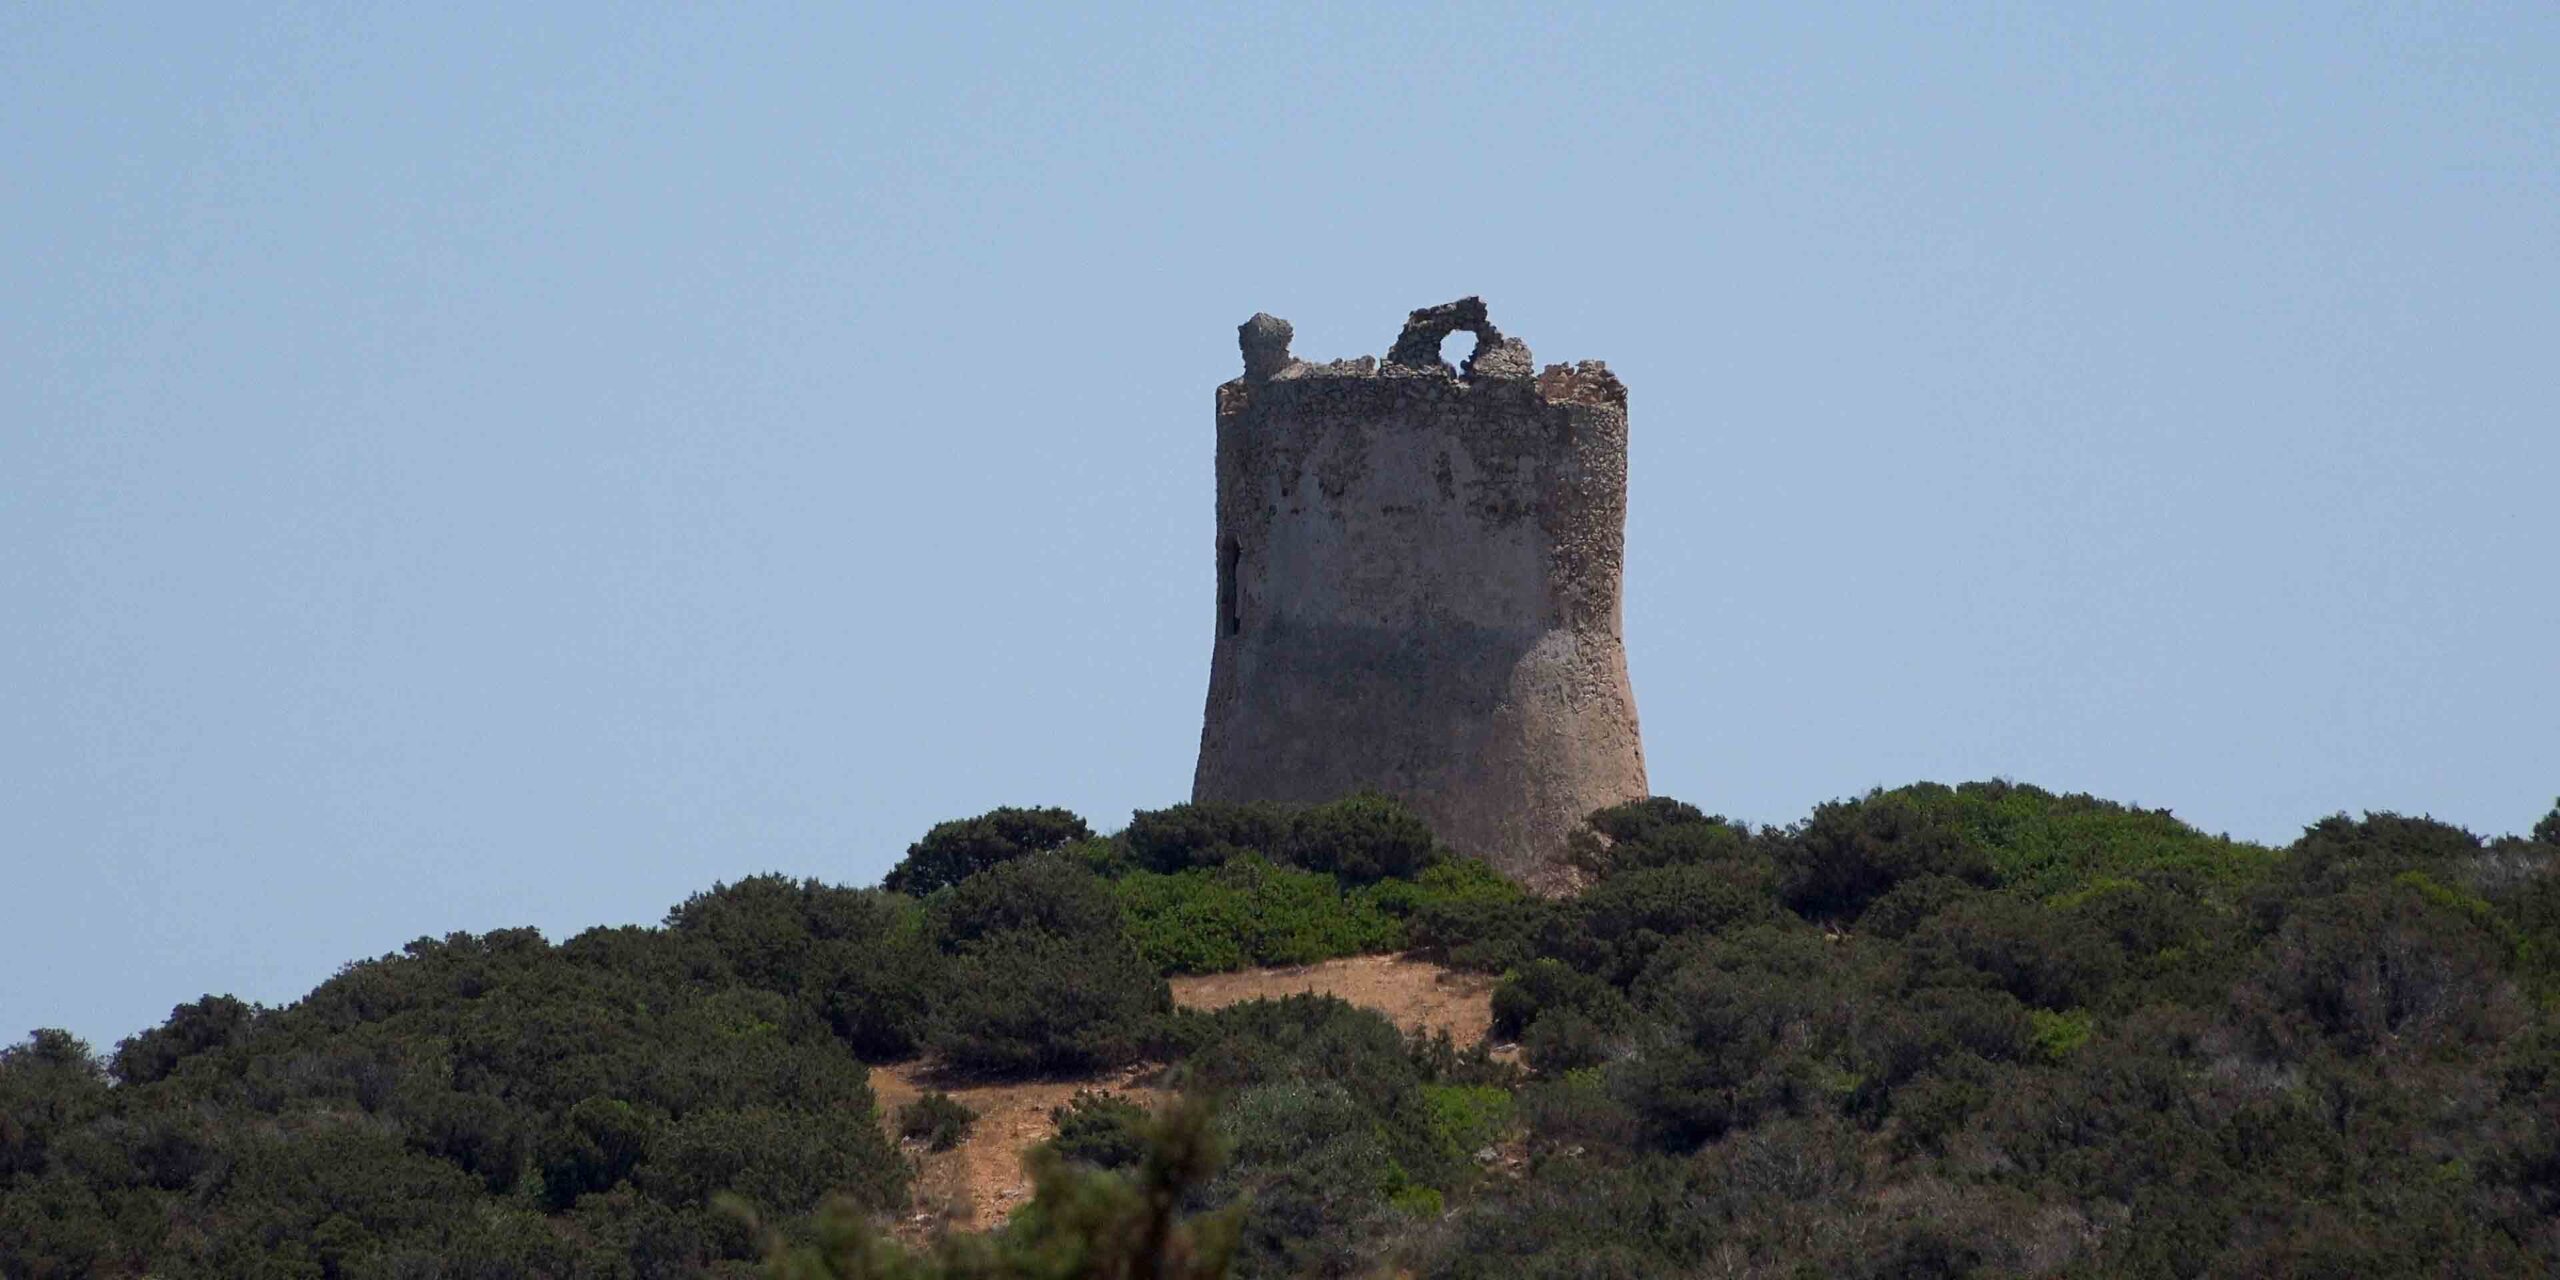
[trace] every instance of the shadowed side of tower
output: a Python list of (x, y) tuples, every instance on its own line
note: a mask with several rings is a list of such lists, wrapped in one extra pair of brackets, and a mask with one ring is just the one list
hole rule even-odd
[[(1594, 809), (1647, 795), (1645, 768), (1619, 624), (1628, 424), (1625, 389), (1600, 361), (1535, 370), (1527, 347), (1492, 327), (1478, 298), (1414, 312), (1387, 358), (1312, 364), (1291, 358), (1287, 322), (1259, 314), (1240, 328), (1246, 374), (1218, 388), (1216, 636), (1194, 800), (1319, 803), (1368, 786), (1400, 797), (1427, 817), (1445, 840), (1538, 888), (1560, 884), (1565, 838)], [(1456, 371), (1439, 359), (1440, 341), (1461, 329), (1476, 335), (1474, 354)]]

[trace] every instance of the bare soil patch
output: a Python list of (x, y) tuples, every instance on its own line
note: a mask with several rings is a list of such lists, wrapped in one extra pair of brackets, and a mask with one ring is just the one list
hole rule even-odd
[(903, 1143), (901, 1148), (919, 1162), (913, 1203), (904, 1233), (929, 1235), (934, 1229), (984, 1230), (1000, 1223), (1030, 1195), (1030, 1181), (1022, 1166), (1022, 1156), (1055, 1132), (1049, 1113), (1083, 1090), (1109, 1091), (1151, 1107), (1160, 1095), (1150, 1079), (1159, 1069), (1145, 1065), (1090, 1078), (982, 1083), (942, 1078), (930, 1063), (917, 1061), (871, 1068), (871, 1083), (883, 1122), (895, 1140), (895, 1112), (931, 1089), (940, 1089), (978, 1113), (968, 1136), (951, 1151), (928, 1153), (920, 1142)]
[(1446, 1031), (1462, 1049), (1484, 1037), (1490, 1023), (1490, 996), (1496, 981), (1491, 976), (1449, 970), (1429, 962), (1397, 954), (1340, 958), (1306, 966), (1244, 970), (1230, 973), (1177, 977), (1171, 980), (1175, 1002), (1185, 1008), (1214, 1009), (1247, 1000), (1309, 993), (1333, 995), (1349, 1003), (1381, 1013), (1405, 1030)]
[[(941, 1089), (979, 1114), (967, 1138), (950, 1152), (930, 1153), (918, 1142), (902, 1146), (918, 1163), (914, 1202), (900, 1234), (919, 1239), (938, 1230), (982, 1231), (998, 1225), (1031, 1194), (1021, 1157), (1055, 1131), (1049, 1114), (1082, 1090), (1109, 1091), (1151, 1107), (1162, 1101), (1161, 1067), (1142, 1064), (1095, 1077), (987, 1083), (946, 1078), (929, 1061), (874, 1066), (869, 1077), (883, 1123), (895, 1138), (895, 1112), (931, 1089)], [(1252, 999), (1307, 993), (1328, 994), (1383, 1014), (1404, 1030), (1447, 1031), (1462, 1049), (1482, 1039), (1489, 1025), (1492, 979), (1401, 956), (1359, 956), (1302, 966), (1172, 978), (1172, 995), (1180, 1007), (1208, 1010)]]

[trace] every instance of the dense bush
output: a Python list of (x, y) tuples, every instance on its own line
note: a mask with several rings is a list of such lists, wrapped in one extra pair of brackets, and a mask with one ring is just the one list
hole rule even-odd
[(1160, 873), (1174, 873), (1192, 868), (1221, 865), (1239, 854), (1252, 853), (1273, 856), (1284, 848), (1292, 821), (1286, 809), (1266, 804), (1195, 803), (1136, 813), (1123, 836), (1138, 867)]
[(1363, 886), (1353, 891), (1395, 918), (1409, 920), (1425, 911), (1445, 906), (1472, 904), (1512, 904), (1529, 899), (1524, 888), (1479, 859), (1446, 853), (1411, 878), (1387, 879)]
[(1347, 892), (1336, 877), (1279, 866), (1256, 854), (1240, 854), (1221, 865), (1169, 874), (1133, 872), (1114, 883), (1130, 936), (1149, 963), (1164, 973), (1217, 973), (1253, 965), (1294, 965), (1337, 956), (1397, 949), (1404, 939), (1404, 929), (1369, 896)]
[(1352, 1273), (1384, 1251), (1402, 1220), (1397, 1203), (1428, 1200), (1419, 1191), (1457, 1186), (1473, 1166), (1451, 1138), (1451, 1100), (1434, 1094), (1433, 1055), (1410, 1043), (1382, 1016), (1329, 997), (1298, 996), (1245, 1002), (1213, 1013), (1177, 1015), (1163, 1048), (1176, 1061), (1171, 1084), (1219, 1099), (1221, 1129), (1233, 1158), (1204, 1203), (1240, 1202), (1246, 1205), (1238, 1273), (1253, 1277)]
[(2523, 1015), (2504, 969), (2512, 953), (2509, 942), (2485, 919), (2426, 893), (2421, 885), (2397, 878), (2384, 884), (2355, 886), (2293, 911), (2260, 952), (2260, 964), (2234, 995), (2240, 1014), (2260, 1053), (2297, 1060), (2323, 1049), (2350, 1056), (2446, 1053), (2503, 1040), (2517, 1029)]
[(1352, 1275), (1377, 1259), (1393, 1209), (1388, 1198), (1408, 1181), (1369, 1114), (1349, 1091), (1333, 1081), (1274, 1081), (1242, 1089), (1221, 1100), (1220, 1131), (1233, 1156), (1228, 1170), (1211, 1188), (1212, 1203), (1239, 1202), (1246, 1206), (1241, 1254), (1245, 1276)]
[(198, 1001), (176, 1006), (167, 1022), (123, 1041), (108, 1063), (108, 1071), (123, 1085), (144, 1085), (164, 1079), (185, 1060), (231, 1044), (249, 1029), (259, 1010), (228, 996), (207, 995)]
[(1715, 865), (1736, 881), (1763, 883), (1771, 870), (1763, 840), (1746, 827), (1666, 797), (1654, 797), (1599, 810), (1569, 839), (1568, 856), (1572, 863), (1600, 880), (1624, 871), (1669, 866)]
[(1808, 819), (1779, 836), (1775, 856), (1781, 869), (1783, 898), (1787, 906), (1809, 917), (1850, 921), (1902, 881), (1924, 875), (1945, 877), (1979, 885), (1994, 883), (1993, 866), (1986, 851), (1970, 840), (1934, 794), (1916, 790), (1872, 793), (1860, 800), (1819, 805)]
[[(561, 1275), (642, 1267), (683, 1275), (753, 1256), (749, 1241), (711, 1202), (735, 1191), (789, 1222), (832, 1193), (878, 1210), (904, 1200), (907, 1174), (878, 1129), (862, 1066), (798, 990), (812, 944), (704, 923), (721, 909), (700, 898), (678, 910), (686, 928), (599, 931), (555, 948), (527, 929), (419, 940), (393, 955), (352, 965), (293, 1006), (265, 1011), (214, 996), (185, 1005), (114, 1052), (115, 1087), (82, 1045), (45, 1035), (0, 1056), (0, 1274), (386, 1274)], [(800, 901), (778, 881), (712, 899)]]
[(1576, 1013), (1600, 1028), (1622, 1028), (1632, 1023), (1635, 1013), (1621, 989), (1600, 977), (1576, 969), (1554, 959), (1539, 959), (1522, 966), (1495, 989), (1491, 1003), (1491, 1031), (1498, 1037), (1516, 1039), (1547, 1014), (1562, 1010)]
[(936, 896), (928, 906), (929, 931), (945, 952), (968, 952), (1018, 933), (1034, 933), (1057, 939), (1094, 939), (1112, 936), (1120, 930), (1120, 909), (1109, 885), (1082, 864), (1064, 857), (1045, 855), (1016, 860), (969, 877)]
[(1391, 877), (1412, 878), (1438, 858), (1438, 846), (1427, 823), (1393, 798), (1366, 792), (1305, 810), (1294, 816), (1282, 851), (1286, 860), (1308, 869), (1336, 875), (1349, 883), (1364, 884)]
[(1568, 929), (1553, 936), (1552, 948), (1573, 962), (1623, 986), (1639, 975), (1660, 949), (1676, 938), (1726, 929), (1773, 918), (1775, 909), (1766, 892), (1728, 879), (1709, 865), (1667, 865), (1628, 871), (1593, 886), (1571, 905)]
[(1921, 922), (1909, 935), (1906, 948), (1915, 985), (1985, 985), (2004, 991), (2027, 1004), (2055, 1011), (2100, 1001), (2122, 968), (2124, 956), (2113, 940), (2062, 914), (2010, 895), (1986, 894), (1956, 902)]
[[(1660, 797), (1598, 813), (1573, 849), (1588, 888), (1541, 900), (1419, 839), (1373, 797), (1305, 817), (1205, 809), (1158, 811), (1104, 842), (1061, 822), (1018, 839), (982, 824), (942, 844), (1001, 849), (917, 898), (765, 876), (716, 887), (671, 911), (664, 928), (595, 929), (555, 948), (529, 929), (429, 939), (347, 970), (282, 1010), (207, 996), (117, 1047), (108, 1062), (58, 1031), (0, 1050), (0, 1275), (733, 1275), (763, 1248), (781, 1274), (924, 1277), (1102, 1273), (1475, 1276), (1826, 1275), (2531, 1275), (2560, 1270), (2560, 819), (2497, 841), (2395, 814), (2322, 820), (2281, 851), (2201, 835), (2165, 814), (1995, 782), (1872, 793), (1757, 832)], [(863, 1224), (903, 1200), (907, 1169), (883, 1137), (859, 1060), (922, 1045), (976, 1072), (1080, 1072), (1150, 1057), (1170, 1090), (1216, 1103), (1161, 1126), (1125, 1100), (1079, 1095), (1035, 1160), (1040, 1195), (1003, 1232), (906, 1254)], [(1495, 973), (1494, 1037), (1519, 1039), (1527, 1069), (1316, 996), (1176, 1013), (1160, 973), (1392, 946), (1396, 939)]]
[(1172, 1000), (1164, 978), (1116, 933), (1100, 937), (1068, 938), (1026, 929), (990, 938), (952, 961), (944, 1007), (932, 1044), (948, 1065), (964, 1072), (996, 1076), (1090, 1071), (1135, 1060)]
[(1049, 1145), (1063, 1159), (1102, 1169), (1122, 1169), (1136, 1165), (1146, 1154), (1147, 1113), (1142, 1107), (1116, 1094), (1080, 1089), (1068, 1103), (1051, 1111), (1054, 1133)]
[(1455, 968), (1500, 974), (1556, 950), (1570, 924), (1567, 909), (1550, 901), (1522, 896), (1510, 899), (1465, 898), (1424, 904), (1408, 919), (1408, 944), (1416, 951)]
[(930, 1152), (950, 1151), (964, 1141), (978, 1117), (976, 1112), (941, 1090), (931, 1090), (900, 1109), (895, 1119), (902, 1138), (924, 1142)]
[[(1507, 945), (1530, 952), (1496, 995), (1502, 1028), (1558, 1026), (1519, 1108), (1535, 1156), (1527, 1176), (1460, 1206), (1414, 1266), (1425, 1275), (1833, 1274), (2301, 1275), (2541, 1274), (2559, 1263), (2560, 1146), (2560, 1064), (2549, 1006), (2527, 998), (2544, 947), (2560, 944), (2559, 849), (2541, 840), (2482, 841), (2444, 825), (2383, 815), (2316, 823), (2291, 850), (2265, 851), (2194, 833), (2166, 816), (2002, 783), (1873, 793), (1766, 837), (1781, 912), (1663, 928), (1640, 968), (1592, 938), (1590, 904), (1611, 881), (1670, 866), (1751, 866), (1751, 841), (1660, 800), (1598, 816), (1581, 856), (1602, 881), (1578, 901), (1502, 923)], [(1635, 1011), (1617, 1048), (1595, 1035), (1597, 991), (1623, 992)], [(1666, 831), (1696, 844), (1696, 855), (1662, 854)]]
[[(923, 913), (909, 899), (883, 891), (850, 889), (766, 874), (692, 896), (668, 914), (666, 926), (685, 946), (679, 949), (684, 964), (722, 980), (782, 993), (820, 1018), (867, 1060), (892, 1060), (914, 1053), (926, 1034), (939, 964)], [(604, 932), (575, 940), (570, 946), (590, 949), (601, 962), (641, 961), (668, 950), (645, 938), (637, 941), (638, 956), (604, 960), (614, 933)]]
[(1060, 850), (1071, 844), (1091, 838), (1093, 833), (1083, 820), (1065, 809), (1002, 807), (973, 818), (939, 823), (908, 849), (904, 858), (886, 874), (883, 884), (889, 891), (921, 897), (1002, 863), (1033, 854)]
[(835, 1109), (806, 1112), (752, 1105), (744, 1108), (705, 1108), (669, 1121), (652, 1142), (649, 1157), (635, 1173), (636, 1185), (662, 1203), (702, 1203), (723, 1192), (734, 1194), (761, 1209), (785, 1215), (807, 1214), (826, 1195), (860, 1187), (886, 1184), (904, 1168), (884, 1147), (875, 1117), (870, 1112)]

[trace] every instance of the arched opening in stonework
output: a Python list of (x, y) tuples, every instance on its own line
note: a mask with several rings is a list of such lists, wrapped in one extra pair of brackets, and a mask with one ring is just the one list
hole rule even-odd
[(1463, 369), (1475, 353), (1479, 340), (1474, 332), (1463, 329), (1453, 330), (1440, 341), (1440, 358), (1443, 363), (1455, 369)]
[(1240, 635), (1241, 625), (1240, 594), (1237, 580), (1241, 556), (1240, 543), (1230, 534), (1222, 534), (1218, 546), (1218, 605), (1220, 633), (1224, 636)]

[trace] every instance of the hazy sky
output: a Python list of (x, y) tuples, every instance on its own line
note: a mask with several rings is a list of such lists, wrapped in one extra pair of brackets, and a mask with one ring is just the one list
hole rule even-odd
[(0, 1041), (60, 1024), (107, 1046), (205, 991), (289, 1001), (348, 961), (453, 930), (652, 921), (690, 892), (763, 869), (869, 883), (931, 822), (1007, 803), (1064, 803), (1105, 827), (1187, 795), (1213, 625), (1212, 387), (1239, 372), (1234, 325), (1259, 309), (1293, 320), (1302, 357), (1382, 353), (1410, 308), (1477, 292), (1542, 361), (1606, 358), (1633, 390), (1627, 637), (1656, 790), (1760, 822), (1878, 784), (2003, 776), (2138, 803), (2267, 842), (2338, 809), (2427, 812), (2492, 833), (2530, 827), (2560, 785), (2560, 7), (2126, 6), (2110, 17), (1999, 10), (1701, 13), (1689, 3), (1567, 19), (1511, 6), (1251, 5), (1209, 12), (588, 8), (15, 6), (0, 17)]

